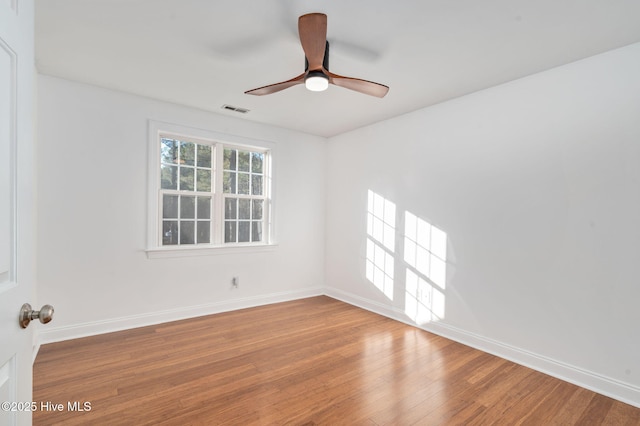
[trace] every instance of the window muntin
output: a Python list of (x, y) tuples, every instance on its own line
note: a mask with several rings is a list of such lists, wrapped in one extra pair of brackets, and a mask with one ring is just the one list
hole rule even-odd
[(188, 191), (211, 192), (212, 186), (212, 146), (193, 142), (162, 137), (160, 142), (161, 146), (161, 189)]
[(253, 245), (268, 243), (267, 210), (268, 200), (267, 195), (269, 150), (250, 147), (232, 146), (219, 142), (160, 134), (159, 211), (159, 246), (188, 246)]
[(212, 196), (204, 196), (178, 195), (163, 193), (162, 198), (162, 245), (207, 244), (211, 242), (211, 208)]

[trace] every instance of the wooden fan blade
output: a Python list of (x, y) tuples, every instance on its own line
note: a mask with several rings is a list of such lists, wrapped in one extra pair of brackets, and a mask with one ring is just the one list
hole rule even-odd
[(304, 77), (306, 76), (306, 72), (294, 78), (283, 82), (277, 83), (250, 90), (245, 92), (245, 94), (248, 94), (260, 96), (275, 93), (293, 86), (304, 83)]
[(311, 13), (299, 17), (298, 27), (300, 39), (304, 52), (309, 64), (309, 71), (316, 71), (322, 69), (326, 43), (327, 23), (327, 15), (320, 13)]
[(369, 95), (381, 98), (387, 94), (389, 90), (388, 86), (365, 80), (355, 78), (340, 76), (336, 74), (326, 71), (326, 73), (329, 77), (329, 82), (335, 85)]

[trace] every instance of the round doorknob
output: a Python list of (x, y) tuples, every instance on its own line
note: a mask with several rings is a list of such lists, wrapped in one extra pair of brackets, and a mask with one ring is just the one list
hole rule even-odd
[(41, 323), (45, 324), (51, 321), (54, 312), (54, 308), (50, 305), (45, 305), (38, 311), (33, 310), (30, 304), (26, 303), (21, 307), (20, 313), (19, 320), (21, 328), (26, 328), (32, 320), (38, 319)]

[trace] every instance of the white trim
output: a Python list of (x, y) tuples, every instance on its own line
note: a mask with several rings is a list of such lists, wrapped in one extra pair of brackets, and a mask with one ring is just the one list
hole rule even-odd
[(236, 254), (267, 252), (276, 250), (279, 244), (264, 244), (260, 245), (254, 244), (243, 245), (237, 244), (222, 246), (203, 246), (199, 245), (179, 246), (168, 246), (146, 249), (147, 259), (171, 258), (197, 256)]
[(124, 330), (202, 316), (294, 300), (322, 295), (323, 291), (321, 287), (281, 292), (211, 303), (128, 316), (98, 321), (89, 322), (68, 326), (48, 328), (40, 331), (38, 344), (44, 344)]
[(640, 408), (640, 387), (608, 377), (559, 361), (519, 348), (504, 343), (442, 323), (434, 322), (422, 325), (417, 325), (410, 320), (403, 311), (398, 308), (352, 294), (336, 288), (325, 287), (325, 295), (361, 308), (413, 326), (499, 357), (533, 369), (540, 372)]
[(5, 52), (9, 61), (10, 73), (10, 92), (5, 95), (8, 99), (9, 117), (8, 139), (7, 144), (8, 152), (6, 152), (8, 161), (7, 178), (8, 214), (8, 247), (7, 258), (1, 259), (2, 263), (0, 274), (0, 291), (7, 290), (17, 284), (18, 280), (17, 272), (18, 268), (17, 262), (18, 242), (18, 167), (18, 118), (19, 114), (18, 107), (18, 54), (0, 37), (0, 49)]
[(221, 226), (216, 226), (215, 222), (211, 224), (213, 232), (212, 233), (213, 242), (221, 242), (224, 238), (224, 190), (223, 178), (219, 178), (224, 175), (224, 150), (215, 149), (214, 152), (213, 166), (214, 172), (214, 184), (213, 191), (216, 195), (221, 193), (221, 196), (216, 196), (213, 198), (212, 211), (219, 216), (222, 222)]
[[(261, 140), (221, 133), (210, 130), (157, 121), (148, 119), (147, 184), (147, 241), (146, 250), (148, 258), (181, 257), (217, 254), (224, 254), (226, 249), (233, 247), (235, 250), (226, 253), (237, 253), (241, 251), (248, 251), (249, 245), (257, 251), (266, 251), (265, 246), (275, 246), (277, 237), (272, 207), (274, 203), (275, 190), (274, 185), (275, 179), (272, 164), (276, 149), (276, 142)], [(211, 143), (216, 147), (211, 171), (214, 176), (213, 199), (212, 210), (219, 213), (224, 211), (221, 179), (217, 176), (222, 173), (222, 155), (217, 147), (221, 146), (246, 150), (253, 150), (266, 153), (264, 175), (266, 192), (264, 213), (265, 217), (263, 234), (266, 242), (259, 244), (226, 244), (222, 242), (222, 230), (217, 228), (224, 225), (224, 218), (219, 224), (217, 220), (211, 220), (213, 245), (208, 246), (194, 245), (186, 249), (180, 246), (161, 246), (159, 241), (160, 225), (162, 220), (159, 216), (160, 209), (159, 205), (160, 157), (159, 139), (161, 135), (183, 138), (189, 141)]]
[[(273, 150), (276, 146), (275, 142), (259, 139), (261, 140), (218, 132), (212, 130), (196, 128), (172, 123), (158, 121), (150, 119), (148, 120), (149, 128), (149, 143), (154, 145), (159, 134), (164, 133), (168, 133), (190, 139), (194, 138), (206, 140), (212, 140), (229, 145), (238, 145), (243, 148), (252, 148)], [(155, 168), (156, 164), (154, 161), (153, 165)]]
[(32, 361), (32, 365), (35, 363), (37, 355), (38, 355), (41, 345), (42, 344), (39, 337), (33, 346)]

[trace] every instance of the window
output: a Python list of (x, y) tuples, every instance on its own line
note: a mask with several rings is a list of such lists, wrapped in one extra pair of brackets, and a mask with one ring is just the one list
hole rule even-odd
[(213, 150), (211, 145), (176, 139), (166, 136), (160, 138), (160, 188), (162, 227), (161, 225), (162, 245), (209, 244), (212, 240), (211, 231), (213, 188)]
[(149, 251), (158, 250), (213, 249), (211, 248), (269, 245), (271, 241), (270, 224), (271, 199), (270, 195), (272, 144), (193, 129), (185, 129), (172, 125), (150, 122), (150, 199)]
[(224, 210), (224, 243), (261, 242), (263, 235), (264, 207), (265, 203), (264, 174), (265, 153), (228, 148), (224, 148), (223, 175)]

